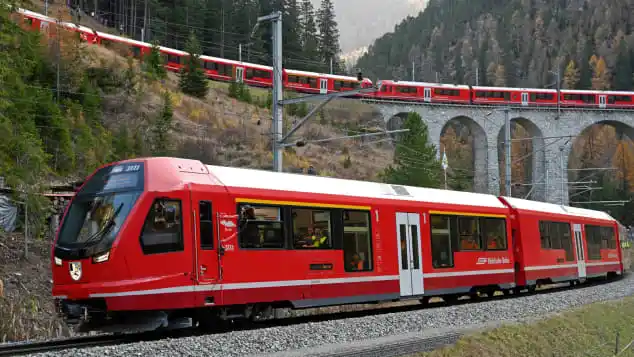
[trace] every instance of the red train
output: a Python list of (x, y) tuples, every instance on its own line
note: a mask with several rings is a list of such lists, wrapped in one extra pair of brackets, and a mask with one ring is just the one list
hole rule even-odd
[[(417, 102), (474, 105), (501, 105), (573, 108), (624, 109), (634, 109), (634, 92), (570, 90), (536, 89), (473, 86), (386, 80), (377, 82), (378, 91), (356, 95), (352, 97), (379, 100), (413, 101)], [(283, 85), (288, 90), (306, 93), (330, 93), (359, 88), (368, 88), (373, 86), (372, 81), (359, 75), (355, 77), (334, 75), (285, 69), (283, 75)], [(272, 67), (208, 56), (201, 56), (208, 79), (219, 81), (239, 81), (251, 86), (262, 87), (272, 87)], [(83, 26), (62, 22), (65, 28), (79, 32), (85, 41), (106, 46), (119, 45), (130, 49), (130, 54), (140, 59), (149, 53), (151, 48), (150, 44), (96, 31)], [(19, 9), (19, 13), (33, 30), (48, 31), (50, 25), (55, 23), (55, 19), (31, 11)], [(167, 69), (177, 72), (183, 67), (186, 52), (165, 47), (159, 47)]]
[(426, 301), (434, 295), (450, 301), (466, 294), (531, 291), (539, 284), (568, 281), (573, 284), (594, 277), (621, 275), (623, 271), (617, 221), (601, 212), (491, 195), (422, 188), (303, 175), (205, 165), (198, 161), (174, 158), (142, 158), (106, 165), (87, 178), (66, 211), (52, 251), (53, 293), (60, 313), (83, 330), (119, 330), (131, 324), (150, 330), (188, 317), (202, 324), (238, 317), (249, 318), (270, 316), (274, 308), (299, 308), (408, 299)]

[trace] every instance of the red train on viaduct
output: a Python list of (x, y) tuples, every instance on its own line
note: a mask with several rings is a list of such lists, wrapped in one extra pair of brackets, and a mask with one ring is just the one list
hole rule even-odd
[(207, 165), (199, 161), (175, 158), (143, 158), (108, 164), (89, 176), (66, 210), (52, 251), (53, 293), (60, 311), (71, 324), (81, 324), (80, 329), (114, 331), (132, 325), (152, 329), (169, 326), (185, 319), (203, 324), (225, 319), (265, 317), (278, 307), (302, 308), (347, 304), (417, 299), (426, 303), (430, 297), (441, 297), (448, 301), (481, 293), (533, 291), (538, 285), (556, 282), (579, 283), (594, 277), (613, 277), (623, 274), (617, 221), (606, 213), (514, 198), (482, 194)]
[[(597, 109), (634, 109), (634, 92), (579, 90), (564, 90), (525, 88), (491, 87), (385, 80), (377, 81), (377, 91), (353, 95), (352, 98), (385, 101), (401, 101), (437, 104), (503, 106)], [(283, 85), (286, 90), (312, 94), (324, 94), (362, 88), (372, 88), (373, 82), (360, 74), (356, 77), (283, 69)], [(201, 56), (202, 65), (208, 78), (215, 81), (233, 81), (242, 82), (250, 86), (272, 88), (272, 67), (256, 64), (208, 56)], [(134, 58), (141, 59), (151, 52), (151, 44), (94, 30), (90, 28), (62, 21), (61, 26), (68, 30), (78, 32), (82, 40), (102, 46), (125, 48)], [(56, 19), (27, 10), (19, 9), (16, 13), (28, 28), (51, 35), (55, 34)], [(188, 52), (161, 46), (160, 51), (167, 70), (177, 72), (182, 69)]]

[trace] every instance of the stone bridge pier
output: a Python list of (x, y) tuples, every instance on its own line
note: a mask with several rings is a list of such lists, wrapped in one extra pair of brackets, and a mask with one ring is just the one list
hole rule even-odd
[[(532, 152), (514, 160), (531, 160), (530, 199), (569, 205), (569, 162), (574, 140), (594, 124), (610, 124), (634, 140), (634, 111), (594, 110), (563, 110), (558, 114), (556, 109), (513, 107), (509, 113), (512, 127), (517, 123), (528, 131), (532, 146)], [(440, 150), (440, 140), (450, 122), (455, 120), (467, 127), (473, 136), (474, 184), (474, 191), (499, 195), (504, 193), (504, 179), (500, 172), (500, 162), (504, 155), (504, 112), (487, 107), (434, 104), (419, 104), (367, 101), (380, 111), (388, 130), (400, 129), (404, 120), (410, 112), (418, 113), (428, 126), (429, 136), (436, 149)], [(522, 179), (513, 177), (511, 182), (516, 183)], [(512, 191), (512, 197), (519, 197)]]

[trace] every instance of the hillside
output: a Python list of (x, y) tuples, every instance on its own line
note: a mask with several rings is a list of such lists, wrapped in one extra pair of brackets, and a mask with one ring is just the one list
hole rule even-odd
[[(634, 66), (634, 34), (632, 30), (634, 23), (634, 0), (606, 1), (564, 0), (557, 1), (539, 0), (511, 0), (507, 1), (485, 0), (431, 0), (427, 8), (417, 16), (406, 19), (397, 26), (394, 32), (387, 33), (373, 43), (367, 54), (358, 61), (358, 66), (373, 78), (390, 78), (411, 79), (412, 61), (416, 67), (416, 81), (436, 81), (436, 72), (441, 82), (452, 83), (476, 84), (476, 70), (479, 85), (500, 85), (530, 87), (544, 87), (555, 82), (556, 78), (550, 71), (561, 69), (562, 79), (564, 70), (572, 59), (578, 71), (578, 79), (568, 81), (570, 87), (583, 88), (597, 88), (632, 89), (632, 74)], [(594, 54), (598, 63), (589, 63)], [(569, 78), (574, 79), (573, 71), (569, 71)], [(604, 64), (598, 65), (600, 59), (604, 59)]]

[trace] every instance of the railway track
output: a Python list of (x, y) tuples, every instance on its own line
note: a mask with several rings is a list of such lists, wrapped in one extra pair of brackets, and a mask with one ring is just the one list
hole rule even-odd
[[(484, 297), (473, 300), (469, 299), (452, 302), (438, 302), (430, 303), (428, 307), (420, 304), (397, 306), (355, 311), (328, 313), (284, 318), (251, 323), (239, 321), (211, 330), (206, 329), (190, 328), (168, 331), (157, 331), (116, 335), (97, 335), (45, 341), (0, 344), (0, 357), (25, 355), (35, 353), (59, 351), (69, 349), (107, 346), (159, 340), (169, 338), (177, 338), (216, 334), (244, 330), (255, 330), (275, 326), (291, 325), (328, 320), (333, 320), (410, 311), (426, 308), (432, 309), (437, 307), (452, 306), (489, 301), (512, 299), (516, 297), (537, 294), (546, 294), (564, 290), (576, 290), (598, 285), (611, 283), (616, 280), (600, 280), (570, 287), (565, 284), (554, 284), (545, 289), (518, 295), (498, 295), (490, 297)], [(412, 336), (408, 339), (375, 344), (370, 346), (362, 344), (356, 347), (347, 346), (338, 351), (332, 349), (326, 352), (312, 352), (295, 355), (299, 356), (330, 357), (375, 356), (402, 356), (415, 353), (430, 351), (448, 344), (453, 344), (466, 332), (448, 331), (438, 336)], [(285, 356), (295, 356), (293, 353), (286, 352)]]
[(42, 352), (49, 352), (72, 348), (81, 348), (112, 345), (125, 343), (128, 342), (134, 342), (126, 336), (98, 335), (100, 336), (91, 336), (56, 340), (37, 342), (16, 343), (0, 345), (0, 356), (14, 356)]

